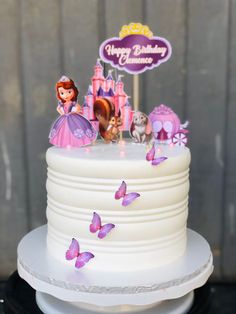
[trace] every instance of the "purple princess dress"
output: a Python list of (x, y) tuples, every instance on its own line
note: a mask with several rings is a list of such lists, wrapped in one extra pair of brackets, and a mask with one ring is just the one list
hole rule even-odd
[(59, 105), (62, 110), (63, 108), (64, 114), (59, 116), (53, 124), (51, 128), (49, 136), (49, 140), (51, 144), (60, 147), (79, 147), (88, 145), (95, 141), (97, 137), (97, 133), (89, 121), (81, 115), (72, 111), (75, 109), (76, 102), (71, 102), (69, 105), (63, 104), (60, 101)]

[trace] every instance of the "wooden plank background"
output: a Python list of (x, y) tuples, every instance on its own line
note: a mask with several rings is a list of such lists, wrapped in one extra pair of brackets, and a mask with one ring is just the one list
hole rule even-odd
[[(16, 268), (16, 246), (22, 236), (30, 230), (45, 223), (46, 193), (45, 189), (46, 173), (45, 152), (48, 147), (48, 131), (52, 122), (57, 117), (54, 84), (63, 73), (75, 79), (80, 88), (80, 102), (82, 102), (92, 75), (93, 67), (97, 57), (99, 44), (108, 37), (117, 36), (122, 25), (131, 22), (141, 22), (149, 25), (154, 34), (168, 38), (174, 48), (171, 60), (156, 70), (150, 71), (140, 76), (140, 107), (148, 114), (156, 104), (164, 103), (172, 107), (180, 116), (182, 121), (190, 119), (190, 146), (192, 154), (189, 226), (202, 234), (210, 242), (214, 255), (215, 270), (213, 278), (217, 280), (232, 280), (236, 278), (236, 169), (235, 165), (236, 157), (235, 139), (236, 133), (236, 0), (88, 0), (40, 0), (2, 0), (0, 10), (0, 58), (1, 62), (0, 81), (0, 248), (0, 277), (6, 276)], [(127, 94), (132, 95), (132, 77), (127, 74), (125, 80)]]

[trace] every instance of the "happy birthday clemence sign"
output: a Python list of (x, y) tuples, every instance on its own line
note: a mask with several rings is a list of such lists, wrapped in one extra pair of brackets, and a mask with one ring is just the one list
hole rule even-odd
[(110, 64), (114, 67), (132, 74), (139, 74), (158, 66), (162, 63), (167, 61), (170, 58), (172, 49), (170, 43), (164, 38), (152, 36), (153, 35), (148, 26), (137, 23), (131, 23), (128, 25), (124, 25), (119, 34), (120, 38), (111, 38), (103, 42), (100, 47), (100, 56), (103, 61)]

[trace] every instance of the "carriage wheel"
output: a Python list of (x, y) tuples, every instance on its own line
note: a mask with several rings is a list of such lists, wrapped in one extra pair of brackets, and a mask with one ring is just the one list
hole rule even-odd
[(185, 134), (181, 132), (175, 134), (174, 135), (172, 140), (174, 145), (177, 146), (185, 146), (187, 143), (187, 138), (186, 134)]

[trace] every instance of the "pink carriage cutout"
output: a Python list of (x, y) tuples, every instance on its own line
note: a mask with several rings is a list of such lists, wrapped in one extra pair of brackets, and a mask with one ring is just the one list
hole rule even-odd
[(188, 125), (188, 120), (183, 124), (181, 124), (180, 120), (176, 113), (172, 109), (162, 103), (160, 106), (155, 107), (153, 111), (150, 113), (149, 117), (152, 123), (153, 134), (154, 138), (158, 143), (162, 143), (171, 144), (171, 143), (176, 146), (185, 146), (187, 143), (187, 135), (189, 131), (186, 129)]

